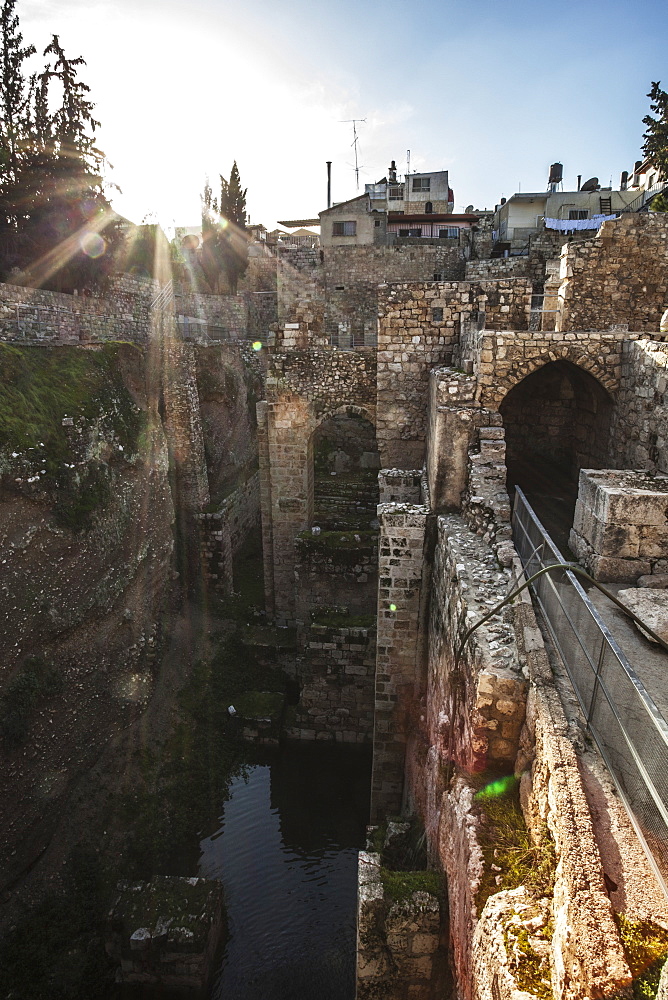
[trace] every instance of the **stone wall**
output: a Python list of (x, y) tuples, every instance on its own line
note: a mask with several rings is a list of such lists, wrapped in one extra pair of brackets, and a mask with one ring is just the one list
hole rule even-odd
[(376, 336), (378, 308), (378, 285), (390, 282), (419, 281), (423, 282), (456, 280), (464, 276), (464, 257), (459, 247), (445, 247), (441, 245), (404, 245), (391, 247), (329, 247), (324, 250), (323, 283), (326, 298), (325, 313), (325, 331), (332, 343), (344, 346), (374, 345)]
[(649, 471), (668, 473), (668, 349), (668, 345), (648, 339), (629, 340), (623, 343), (621, 385), (617, 395), (617, 405), (613, 413), (611, 425), (611, 463), (613, 467), (650, 470)]
[(291, 738), (353, 744), (371, 743), (373, 734), (374, 679), (375, 669), (375, 632), (373, 628), (313, 625), (302, 630), (300, 643), (303, 651), (298, 666), (298, 675), (301, 687), (300, 699), (291, 724), (286, 727), (286, 735)]
[(104, 296), (66, 294), (4, 283), (0, 283), (0, 340), (24, 340), (37, 342), (80, 343), (91, 341), (124, 340), (140, 344), (148, 342), (152, 327), (151, 303), (161, 288), (156, 280), (126, 275), (122, 275), (113, 279)]
[[(488, 325), (499, 330), (521, 330), (527, 327), (530, 308), (530, 284), (525, 278), (498, 281), (401, 284), (383, 288), (379, 305), (378, 361), (378, 408), (377, 433), (382, 465), (414, 468), (424, 461), (427, 427), (427, 408), (424, 403), (428, 395), (429, 373), (434, 366), (449, 364), (462, 353), (459, 346), (461, 324), (474, 313), (484, 311)], [(512, 341), (517, 334), (508, 334), (508, 342)]]
[(200, 533), (203, 573), (213, 588), (224, 593), (230, 593), (234, 589), (233, 568), (233, 559), (251, 532), (259, 531), (260, 517), (260, 489), (259, 472), (256, 471), (221, 503), (219, 509), (212, 513), (201, 513), (198, 518)]
[(595, 333), (578, 331), (566, 333), (551, 331), (532, 332), (525, 329), (510, 332), (484, 330), (468, 332), (462, 339), (461, 353), (455, 356), (455, 361), (460, 367), (474, 372), (478, 381), (477, 398), (483, 406), (496, 409), (509, 390), (525, 377), (551, 361), (566, 360), (590, 373), (613, 395), (619, 388), (622, 374), (622, 353), (624, 340), (637, 338), (622, 331)]
[(307, 530), (295, 538), (294, 586), (295, 590), (295, 614), (298, 622), (309, 624), (312, 613), (324, 608), (333, 607), (345, 608), (346, 613), (353, 615), (372, 615), (376, 613), (378, 545), (376, 532), (353, 532), (325, 531), (314, 535)]
[(372, 777), (371, 812), (372, 823), (379, 817), (399, 813), (402, 805), (406, 748), (411, 727), (414, 723), (415, 696), (419, 683), (421, 600), (427, 510), (424, 506), (401, 503), (379, 504), (378, 512), (381, 528), (378, 569), (379, 577), (378, 600), (374, 748)]
[(422, 470), (381, 469), (378, 477), (379, 487), (379, 503), (399, 503), (418, 504), (422, 501), (421, 490)]
[(663, 213), (648, 213), (643, 215), (627, 214), (618, 219), (605, 222), (594, 239), (565, 246), (561, 261), (561, 284), (559, 292), (559, 309), (556, 328), (563, 331), (580, 330), (606, 330), (621, 326), (632, 331), (659, 331), (660, 317), (668, 304), (668, 220)]
[[(510, 961), (506, 949), (513, 932), (498, 933), (522, 912), (539, 913), (541, 926), (551, 926), (546, 942), (550, 954), (545, 966), (556, 998), (613, 994), (629, 981), (582, 786), (577, 761), (529, 598), (495, 615), (462, 642), (467, 630), (482, 618), (507, 590), (509, 574), (501, 569), (491, 548), (459, 518), (452, 515), (438, 517), (438, 533), (433, 563), (427, 675), (408, 744), (405, 798), (423, 819), (432, 858), (447, 873), (453, 970), (460, 995), (468, 1000), (508, 1000), (517, 994), (520, 956)], [(492, 895), (481, 912), (476, 897), (487, 865), (481, 846), (482, 829), (472, 776), (482, 771), (508, 773), (514, 770), (521, 777), (521, 801), (526, 822), (535, 843), (553, 844), (556, 862), (554, 890), (549, 902), (536, 900), (524, 888)]]

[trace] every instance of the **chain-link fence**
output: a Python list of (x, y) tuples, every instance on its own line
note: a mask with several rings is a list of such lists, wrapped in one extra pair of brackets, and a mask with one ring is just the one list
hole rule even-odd
[[(563, 661), (590, 732), (608, 768), (640, 839), (664, 889), (668, 894), (668, 726), (642, 683), (574, 574), (562, 568), (542, 575), (531, 585), (551, 638)], [(517, 487), (513, 516), (514, 540), (527, 578), (545, 566), (565, 561), (527, 502), (521, 490)]]

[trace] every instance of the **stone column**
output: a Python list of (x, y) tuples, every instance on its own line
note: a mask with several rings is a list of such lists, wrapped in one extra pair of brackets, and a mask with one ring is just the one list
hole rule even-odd
[(427, 509), (421, 505), (390, 503), (378, 505), (378, 515), (380, 522), (378, 624), (371, 814), (373, 823), (386, 815), (399, 813), (402, 806), (406, 744), (411, 727), (412, 708), (417, 678), (419, 616)]

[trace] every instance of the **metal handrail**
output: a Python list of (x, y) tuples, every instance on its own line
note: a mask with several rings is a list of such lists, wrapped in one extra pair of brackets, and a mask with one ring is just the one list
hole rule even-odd
[[(525, 570), (540, 567), (521, 588), (531, 584), (553, 642), (563, 662), (586, 721), (587, 728), (599, 750), (660, 884), (668, 896), (668, 725), (648, 692), (579, 582), (578, 577), (587, 579), (666, 650), (667, 643), (613, 595), (578, 566), (565, 560), (528, 503), (520, 488), (516, 488), (513, 522), (516, 546)], [(563, 575), (559, 589), (553, 579), (555, 572)]]

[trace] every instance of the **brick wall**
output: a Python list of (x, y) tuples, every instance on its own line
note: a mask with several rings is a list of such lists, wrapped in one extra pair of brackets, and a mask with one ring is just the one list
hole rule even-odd
[(260, 516), (260, 481), (259, 472), (255, 472), (223, 501), (216, 512), (199, 514), (200, 539), (203, 569), (205, 575), (213, 588), (224, 593), (229, 593), (234, 589), (233, 570), (233, 559), (250, 533), (259, 530)]

